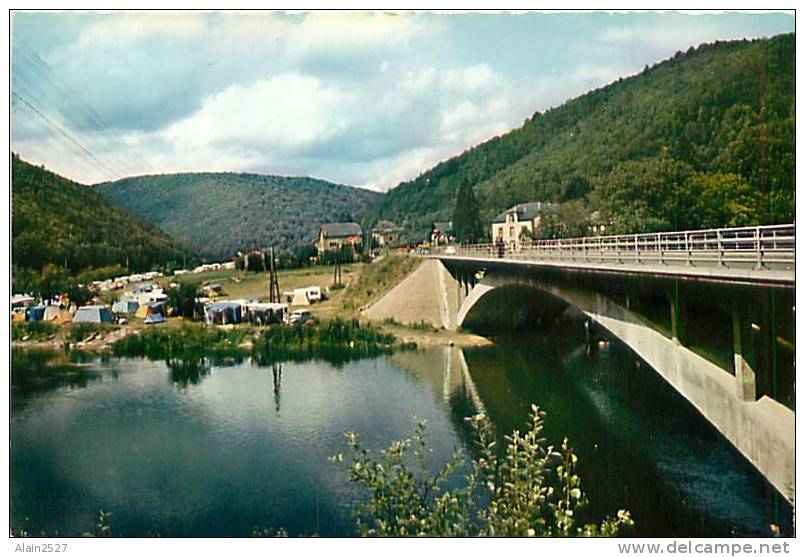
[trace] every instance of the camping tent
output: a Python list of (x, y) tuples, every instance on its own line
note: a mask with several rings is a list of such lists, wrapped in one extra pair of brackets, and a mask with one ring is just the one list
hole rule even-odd
[(287, 304), (281, 303), (269, 303), (249, 302), (242, 306), (243, 310), (243, 320), (247, 320), (252, 323), (259, 325), (267, 325), (273, 323), (282, 323), (288, 308)]
[(114, 319), (112, 313), (107, 306), (94, 305), (92, 306), (85, 306), (78, 308), (78, 309), (73, 317), (73, 323), (111, 323)]
[(164, 302), (148, 302), (140, 305), (135, 314), (135, 317), (145, 319), (150, 315), (155, 314), (161, 314), (164, 318), (166, 311), (166, 306)]
[(50, 305), (45, 308), (43, 319), (45, 321), (56, 323), (68, 322), (72, 320), (72, 317), (67, 309), (63, 309), (56, 305)]
[(45, 308), (43, 316), (43, 321), (53, 321), (60, 314), (60, 310), (58, 306), (54, 305), (50, 305)]
[(117, 315), (118, 314), (129, 314), (134, 313), (138, 310), (139, 306), (138, 302), (134, 300), (125, 298), (118, 301), (113, 304), (112, 308), (112, 312)]
[(143, 323), (148, 324), (152, 324), (161, 323), (167, 321), (166, 317), (158, 311), (148, 314)]
[(42, 305), (37, 306), (32, 306), (27, 308), (26, 313), (26, 317), (28, 321), (38, 321), (43, 320), (46, 306)]
[(234, 302), (220, 301), (222, 302), (215, 302), (205, 307), (205, 323), (209, 325), (214, 324), (227, 324), (240, 323), (242, 318), (241, 307), (240, 303)]

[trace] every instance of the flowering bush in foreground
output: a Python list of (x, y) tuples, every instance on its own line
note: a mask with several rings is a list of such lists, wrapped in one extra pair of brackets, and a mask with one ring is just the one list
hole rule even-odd
[[(356, 509), (357, 530), (361, 536), (615, 536), (623, 526), (633, 524), (629, 512), (622, 510), (596, 524), (576, 524), (577, 512), (587, 504), (575, 469), (578, 459), (565, 438), (559, 450), (547, 445), (542, 435), (544, 414), (533, 404), (529, 428), (524, 434), (516, 430), (506, 438), (506, 445), (502, 453), (497, 450), (488, 418), (481, 414), (469, 419), (478, 452), (466, 465), (460, 451), (456, 452), (448, 463), (434, 475), (429, 469), (426, 457), (431, 451), (425, 438), (426, 422), (419, 421), (412, 437), (394, 442), (375, 457), (360, 444), (357, 433), (346, 433), (350, 451), (336, 455), (331, 460), (344, 465), (352, 482), (365, 488), (370, 494)], [(464, 473), (463, 485), (454, 489), (446, 488), (447, 481)]]

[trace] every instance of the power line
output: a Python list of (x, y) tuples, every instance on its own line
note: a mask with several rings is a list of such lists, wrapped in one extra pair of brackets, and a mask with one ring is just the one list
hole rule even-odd
[[(47, 100), (42, 98), (41, 92), (31, 85), (28, 80), (20, 80), (18, 74), (15, 78), (13, 88), (17, 95), (26, 100), (28, 104), (34, 107), (38, 113), (30, 109), (28, 110), (39, 119), (43, 119), (40, 114), (46, 117), (53, 123), (63, 122), (64, 116), (61, 111), (45, 108), (48, 104)], [(89, 138), (83, 138), (68, 127), (69, 122), (58, 125), (76, 141), (83, 144), (85, 148), (93, 153), (97, 159), (101, 161), (104, 166), (104, 170), (111, 169), (115, 175), (125, 175), (130, 174), (130, 171), (110, 157), (101, 155), (98, 150), (92, 148), (92, 142), (86, 140)], [(63, 133), (58, 136), (52, 136), (56, 141), (61, 140)]]
[(139, 153), (109, 131), (109, 127), (105, 124), (102, 116), (88, 103), (81, 98), (69, 85), (59, 78), (47, 62), (42, 59), (35, 50), (26, 44), (20, 38), (15, 37), (15, 42), (18, 52), (22, 53), (46, 79), (52, 81), (54, 85), (65, 93), (69, 100), (92, 124), (95, 128), (103, 133), (110, 139), (127, 149), (145, 166), (150, 170), (154, 170), (142, 157)]
[[(98, 164), (101, 168), (114, 175), (117, 174), (109, 168), (68, 132), (63, 128), (54, 122), (24, 98), (16, 92), (12, 91), (12, 97), (23, 103), (27, 107), (51, 126), (55, 130), (79, 148), (89, 157)], [(123, 176), (118, 175), (115, 177), (119, 178)]]
[[(15, 63), (12, 69), (13, 87), (19, 89), (23, 82), (27, 84), (30, 92), (26, 96), (31, 104), (38, 104), (37, 108), (40, 112), (49, 116), (51, 120), (64, 120), (77, 136), (80, 129), (88, 127), (85, 123), (78, 120), (76, 116), (81, 116), (80, 108), (58, 84), (54, 83), (52, 77), (28, 61), (28, 69), (33, 69), (43, 77), (47, 86), (42, 86), (43, 80), (37, 78), (25, 70), (24, 59), (19, 56), (15, 56)], [(106, 155), (106, 165), (115, 168), (117, 174), (124, 175), (135, 172), (134, 168), (117, 158)], [(66, 107), (61, 103), (53, 103), (53, 94), (58, 92), (58, 101), (65, 101), (71, 104)], [(93, 142), (89, 136), (83, 142), (90, 146)], [(54, 118), (49, 112), (58, 114), (59, 118)], [(94, 151), (109, 151), (102, 147)], [(33, 99), (38, 99), (40, 103), (46, 107), (41, 106)], [(16, 52), (27, 56), (20, 49)], [(96, 153), (97, 158), (101, 158), (100, 154)], [(89, 125), (98, 127), (97, 123)], [(123, 168), (122, 172), (116, 169)]]
[[(153, 167), (133, 148), (110, 130), (99, 113), (85, 101), (67, 84), (58, 77), (50, 66), (37, 54), (35, 50), (15, 36), (13, 42), (14, 51), (19, 54), (14, 61), (24, 63), (12, 65), (12, 74), (31, 85), (33, 77), (27, 75), (25, 71), (26, 67), (33, 70), (47, 82), (49, 87), (42, 96), (46, 98), (51, 90), (57, 90), (62, 94), (59, 99), (68, 103), (70, 110), (64, 115), (58, 106), (55, 110), (78, 128), (89, 127), (97, 131), (107, 145), (113, 144), (112, 153), (123, 151), (128, 153), (149, 171), (154, 172)], [(115, 156), (111, 155), (107, 157), (113, 165), (124, 168), (124, 172), (117, 174), (136, 174), (139, 169), (119, 154)], [(43, 100), (44, 104), (51, 105), (47, 100)], [(45, 109), (38, 111), (44, 113)]]
[(51, 139), (59, 143), (72, 152), (76, 160), (85, 171), (96, 172), (99, 170), (94, 166), (89, 164), (91, 161), (86, 158), (82, 150), (69, 141), (65, 141), (60, 135), (53, 135), (51, 127), (42, 119), (29, 107), (12, 98), (12, 111), (18, 111), (23, 114), (30, 114), (34, 116), (33, 118), (26, 118), (19, 121), (15, 120), (13, 126), (23, 126), (29, 129), (35, 128), (46, 131)]

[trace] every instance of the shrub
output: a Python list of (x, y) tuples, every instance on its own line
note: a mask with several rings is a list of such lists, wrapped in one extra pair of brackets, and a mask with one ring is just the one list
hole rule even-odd
[(488, 419), (482, 414), (469, 419), (476, 442), (477, 455), (470, 460), (463, 487), (446, 489), (447, 482), (462, 468), (463, 458), (459, 451), (436, 475), (428, 471), (427, 456), (431, 451), (425, 439), (425, 422), (419, 422), (413, 436), (394, 442), (375, 459), (359, 442), (357, 433), (346, 433), (350, 452), (332, 457), (333, 461), (344, 465), (352, 482), (366, 489), (370, 497), (357, 506), (355, 513), (358, 533), (366, 536), (614, 536), (624, 526), (633, 524), (629, 512), (620, 510), (614, 518), (606, 518), (598, 524), (576, 524), (577, 514), (587, 503), (575, 468), (578, 460), (565, 438), (560, 450), (545, 445), (542, 435), (544, 414), (532, 405), (530, 428), (525, 434), (515, 431), (508, 437), (502, 454), (498, 454)]
[(11, 336), (13, 341), (28, 340), (45, 340), (56, 333), (57, 328), (54, 324), (44, 321), (25, 321), (23, 322), (17, 322), (12, 324)]

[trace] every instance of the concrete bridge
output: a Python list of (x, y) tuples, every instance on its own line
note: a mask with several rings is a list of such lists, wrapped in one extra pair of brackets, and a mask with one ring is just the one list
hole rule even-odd
[(463, 327), (482, 332), (547, 324), (571, 305), (625, 343), (702, 413), (787, 499), (794, 501), (794, 256), (795, 234), (793, 225), (530, 242), (512, 249), (489, 244), (448, 246), (429, 255), (423, 265), (364, 313), (373, 320), (391, 317), (406, 324), (427, 321), (435, 326), (453, 330)]

